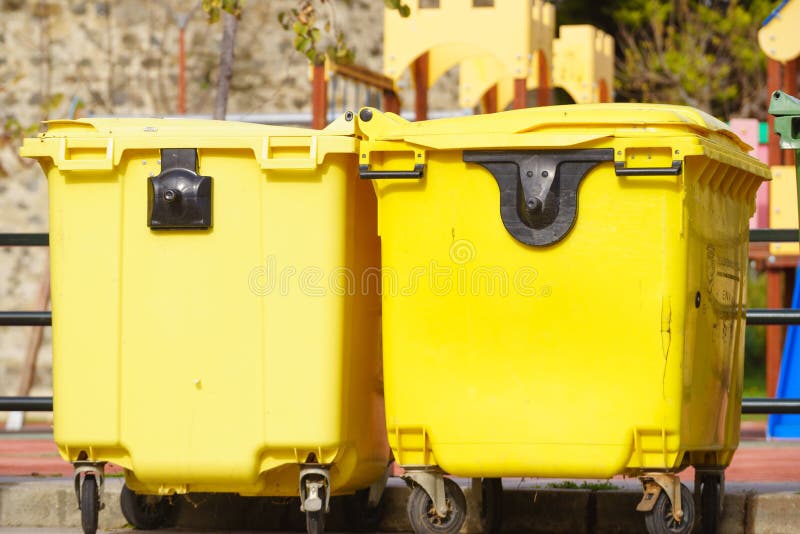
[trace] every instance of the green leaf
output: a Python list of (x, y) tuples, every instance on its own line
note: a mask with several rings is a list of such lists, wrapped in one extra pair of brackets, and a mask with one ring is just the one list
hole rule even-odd
[(244, 6), (244, 0), (222, 0), (222, 9), (226, 11), (235, 16), (240, 17), (241, 13)]
[(294, 45), (295, 49), (303, 53), (308, 47), (309, 49), (310, 40), (302, 35), (295, 36)]

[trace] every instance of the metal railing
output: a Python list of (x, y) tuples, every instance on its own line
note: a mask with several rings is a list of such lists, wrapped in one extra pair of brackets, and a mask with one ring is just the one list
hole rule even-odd
[[(750, 398), (743, 398), (742, 403), (742, 414), (800, 414), (800, 399)], [(800, 325), (800, 310), (792, 309), (750, 309), (746, 311), (747, 325)], [(0, 326), (51, 326), (51, 313), (47, 311), (1, 311), (0, 316)], [(42, 412), (53, 411), (53, 397), (0, 397), (0, 411), (38, 411)], [(0, 233), (0, 246), (49, 246), (49, 235), (43, 233)], [(799, 231), (794, 229), (751, 229), (750, 234), (750, 242), (797, 242)]]
[(53, 401), (52, 397), (29, 397), (0, 397), (0, 411), (45, 412), (49, 412), (53, 410)]

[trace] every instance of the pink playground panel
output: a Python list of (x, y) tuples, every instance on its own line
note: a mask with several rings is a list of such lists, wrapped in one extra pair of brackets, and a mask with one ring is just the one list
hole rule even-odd
[[(746, 143), (753, 147), (749, 154), (756, 157), (763, 162), (768, 163), (768, 149), (767, 145), (759, 145), (759, 139), (760, 134), (759, 127), (759, 121), (755, 119), (731, 119), (730, 124), (731, 129)], [(769, 228), (769, 182), (763, 182), (757, 193), (756, 204), (756, 213), (750, 220), (750, 228)]]

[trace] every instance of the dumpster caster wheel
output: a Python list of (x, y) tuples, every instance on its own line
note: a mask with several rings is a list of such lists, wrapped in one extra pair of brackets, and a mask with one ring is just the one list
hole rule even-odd
[(685, 485), (681, 484), (681, 505), (683, 513), (683, 517), (680, 521), (676, 520), (672, 512), (672, 504), (665, 491), (661, 491), (658, 496), (657, 500), (651, 511), (646, 513), (645, 518), (646, 527), (649, 534), (688, 534), (692, 532), (695, 518), (695, 510), (693, 497), (691, 493)]
[(301, 469), (300, 476), (300, 493), (301, 509), (306, 515), (306, 529), (308, 534), (323, 534), (325, 529), (325, 515), (329, 508), (329, 498), (328, 493), (330, 485), (328, 468), (306, 467)]
[(374, 505), (370, 505), (369, 501), (370, 489), (366, 488), (356, 492), (355, 494), (346, 496), (344, 499), (345, 509), (349, 525), (353, 532), (360, 533), (372, 533), (378, 530), (383, 515), (384, 503), (383, 493), (378, 503)]
[(98, 519), (100, 503), (97, 481), (94, 476), (86, 476), (82, 482), (80, 491), (81, 496), (80, 503), (82, 529), (85, 534), (95, 534), (98, 528)]
[(695, 491), (700, 491), (701, 521), (701, 530), (702, 534), (717, 534), (721, 518), (722, 485), (721, 480), (721, 476), (717, 474), (701, 474), (696, 482)]
[(408, 517), (413, 530), (417, 534), (458, 534), (466, 518), (466, 499), (458, 484), (449, 478), (444, 478), (446, 504), (448, 510), (446, 516), (442, 517), (437, 514), (431, 498), (421, 486), (413, 486), (407, 505)]
[[(306, 528), (307, 534), (323, 534), (325, 530), (325, 517), (326, 513), (324, 508), (316, 511), (306, 511)], [(324, 489), (319, 489), (320, 493), (324, 493)], [(321, 495), (322, 500), (324, 501), (324, 495)]]
[(481, 480), (481, 510), (480, 515), (481, 531), (486, 534), (495, 534), (500, 532), (502, 519), (502, 503), (503, 495), (502, 480), (499, 478), (485, 478)]
[(120, 504), (123, 515), (128, 522), (137, 529), (142, 530), (153, 530), (166, 525), (170, 505), (166, 498), (160, 496), (142, 495), (137, 494), (124, 485), (120, 495)]

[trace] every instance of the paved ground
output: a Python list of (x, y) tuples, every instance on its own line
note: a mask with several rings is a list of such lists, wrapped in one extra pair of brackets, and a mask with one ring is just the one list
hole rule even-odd
[[(28, 527), (0, 527), (0, 534), (65, 534), (64, 528)], [(155, 530), (146, 531), (150, 534), (208, 534), (207, 530), (180, 529), (174, 528), (173, 529)], [(97, 530), (98, 534), (113, 534), (132, 533), (131, 529), (127, 527), (116, 529), (111, 529)], [(234, 531), (238, 534), (255, 534), (261, 531)], [(78, 533), (78, 529), (71, 529), (73, 532)], [(274, 533), (277, 534), (291, 534), (289, 533)], [(224, 532), (234, 532), (232, 531), (221, 531)]]
[[(65, 534), (64, 528), (28, 527), (0, 527), (0, 534)], [(148, 530), (147, 534), (208, 534), (208, 530), (200, 530), (177, 528), (171, 528), (163, 530)], [(102, 530), (98, 530), (96, 534), (131, 534), (131, 529), (127, 527)], [(260, 534), (264, 531), (252, 530), (239, 530), (235, 531), (214, 531), (217, 532), (234, 532), (237, 534)], [(297, 534), (286, 532), (276, 532), (273, 534)], [(70, 531), (78, 534), (77, 528)], [(334, 531), (326, 534), (336, 534)]]
[[(766, 442), (763, 423), (744, 423), (740, 447), (726, 473), (727, 489), (721, 534), (795, 534), (800, 531), (800, 448), (800, 441)], [(37, 427), (23, 433), (0, 433), (0, 534), (49, 534), (79, 531), (79, 516), (71, 483), (72, 466), (60, 459), (47, 427)], [(642, 494), (637, 480), (613, 479), (613, 490), (564, 489), (545, 479), (504, 479), (504, 531), (550, 534), (612, 534), (645, 532), (642, 515), (633, 510)], [(304, 521), (295, 504), (279, 505), (268, 499), (248, 499), (218, 493), (193, 502), (181, 502), (176, 505), (178, 528), (163, 532), (233, 532), (244, 533), (253, 528), (263, 528), (275, 532), (302, 531)], [(385, 532), (409, 532), (405, 504), (409, 491), (399, 479), (392, 479), (386, 495), (387, 504), (381, 529)], [(108, 533), (129, 532), (119, 509), (118, 499), (122, 477), (108, 477), (106, 492), (107, 508), (101, 512), (101, 527)], [(331, 532), (347, 530), (341, 504), (333, 504), (328, 523)], [(480, 532), (478, 518), (469, 513), (463, 534)], [(458, 480), (467, 495), (469, 510), (479, 508), (471, 493), (469, 480)], [(694, 474), (684, 471), (681, 476), (691, 489)]]
[[(744, 423), (741, 444), (730, 466), (726, 471), (726, 480), (733, 482), (800, 482), (800, 441), (766, 441), (764, 434), (764, 423)], [(61, 459), (49, 433), (42, 427), (36, 427), (27, 432), (17, 433), (0, 433), (0, 476), (26, 476), (45, 477), (60, 476), (71, 477), (73, 468), (71, 464)], [(122, 472), (119, 468), (110, 464), (106, 471), (112, 474)], [(687, 469), (681, 477), (686, 480), (693, 480), (693, 473)]]

